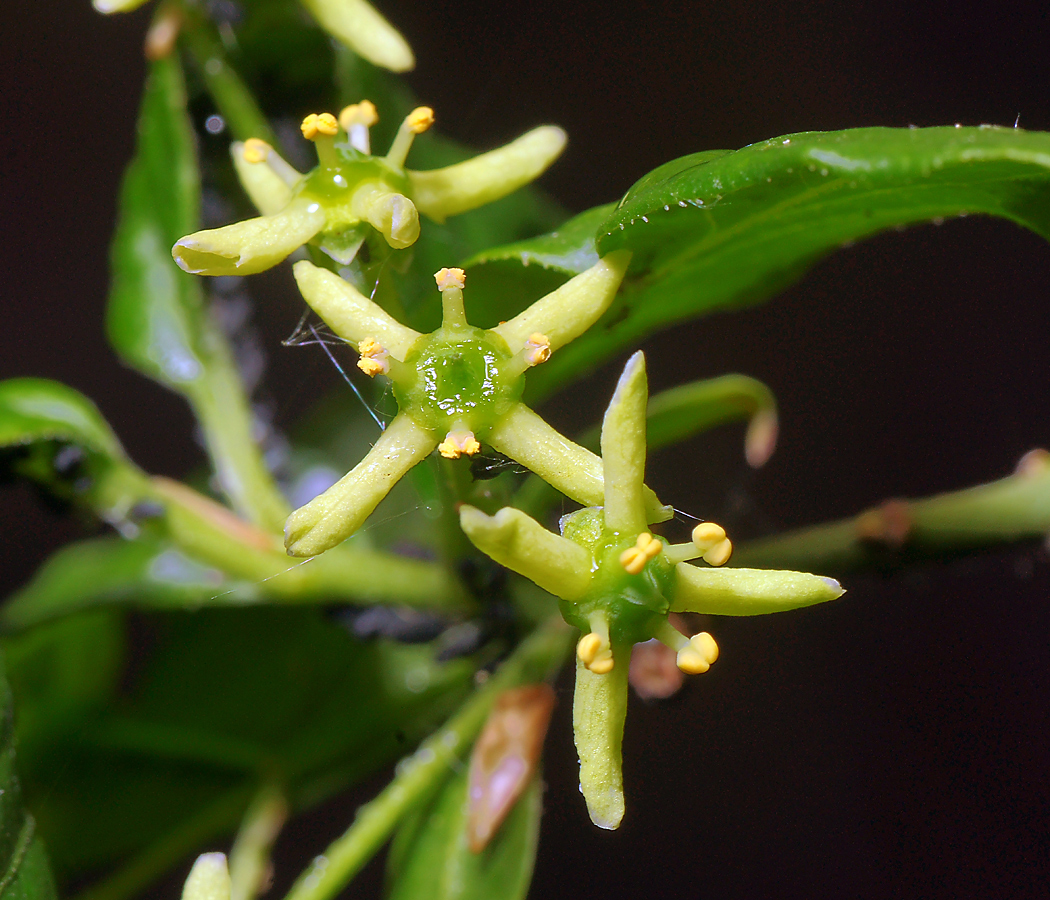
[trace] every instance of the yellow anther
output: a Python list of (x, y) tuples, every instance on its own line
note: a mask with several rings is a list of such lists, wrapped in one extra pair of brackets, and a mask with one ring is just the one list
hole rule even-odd
[(530, 366), (535, 366), (548, 360), (552, 352), (549, 339), (541, 333), (537, 332), (529, 336), (525, 344), (525, 357)]
[(437, 449), (444, 458), (456, 459), (464, 454), (469, 456), (480, 452), (481, 446), (471, 431), (461, 431), (459, 432), (449, 432), (444, 440), (439, 444)]
[(465, 273), (463, 269), (457, 268), (443, 268), (434, 275), (439, 290), (443, 291), (450, 288), (457, 288), (462, 289), (465, 285)]
[(365, 357), (361, 357), (357, 363), (358, 368), (371, 378), (378, 374), (387, 374), (389, 370), (389, 363), (385, 360), (379, 360)]
[(348, 132), (353, 125), (373, 126), (379, 120), (375, 105), (367, 100), (363, 100), (359, 103), (348, 105), (340, 112), (338, 121), (344, 130)]
[(579, 641), (577, 647), (577, 654), (580, 660), (586, 665), (593, 663), (602, 647), (602, 640), (598, 634), (592, 632), (583, 636)]
[(677, 652), (677, 664), (679, 669), (688, 674), (701, 674), (707, 671), (718, 658), (718, 647), (712, 636), (706, 632), (702, 632), (690, 638), (688, 645)]
[(358, 349), (361, 356), (357, 364), (359, 369), (372, 378), (377, 374), (388, 374), (390, 366), (388, 356), (388, 351), (372, 337), (367, 337), (359, 342)]
[(720, 566), (725, 564), (731, 556), (732, 550), (732, 543), (726, 536), (724, 528), (712, 522), (705, 522), (697, 525), (692, 532), (692, 541), (704, 560), (713, 566)]
[(712, 522), (705, 522), (697, 525), (692, 532), (692, 540), (699, 550), (706, 550), (725, 539), (727, 534), (722, 527)]
[(250, 138), (244, 142), (243, 149), (243, 158), (250, 163), (260, 163), (266, 161), (272, 148), (269, 144), (262, 140), (257, 138)]
[(657, 556), (663, 548), (663, 543), (647, 532), (641, 532), (638, 537), (635, 546), (623, 551), (619, 559), (620, 563), (629, 574), (635, 575), (640, 573), (648, 562)]
[(435, 120), (433, 108), (423, 106), (415, 109), (407, 116), (405, 122), (408, 128), (412, 133), (417, 135), (426, 131), (433, 125)]
[(320, 114), (311, 114), (305, 117), (301, 125), (301, 130), (304, 138), (314, 140), (320, 135), (333, 136), (338, 133), (339, 124), (334, 116), (328, 112)]
[(376, 357), (386, 353), (386, 349), (372, 337), (367, 337), (359, 342), (358, 349), (359, 353), (363, 356), (372, 357)]
[(709, 564), (716, 567), (724, 565), (728, 561), (731, 556), (733, 548), (731, 541), (727, 538), (717, 544), (702, 555), (702, 558)]
[(614, 661), (611, 649), (607, 641), (594, 631), (583, 636), (577, 644), (577, 655), (581, 662), (591, 671), (596, 674), (606, 674), (614, 668)]

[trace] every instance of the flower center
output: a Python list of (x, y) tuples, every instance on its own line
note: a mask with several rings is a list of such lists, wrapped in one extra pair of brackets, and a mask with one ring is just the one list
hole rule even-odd
[(520, 398), (525, 380), (519, 375), (501, 374), (500, 366), (512, 357), (501, 338), (486, 331), (469, 327), (450, 329), (442, 328), (421, 338), (408, 353), (404, 362), (410, 376), (396, 379), (393, 390), (400, 409), (407, 411), (420, 426), (441, 432), (457, 428), (483, 433)]

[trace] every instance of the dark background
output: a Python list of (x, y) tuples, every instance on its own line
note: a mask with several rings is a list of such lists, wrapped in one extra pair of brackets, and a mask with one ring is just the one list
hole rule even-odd
[[(842, 602), (785, 616), (713, 623), (723, 658), (671, 703), (631, 706), (625, 743), (628, 813), (622, 830), (610, 835), (590, 827), (577, 791), (567, 681), (548, 745), (547, 808), (532, 896), (1045, 897), (1050, 817), (1050, 662), (1046, 551), (1030, 546), (890, 577), (852, 577)], [(487, 148), (543, 121), (568, 127), (570, 148), (541, 184), (575, 210), (615, 198), (648, 169), (688, 151), (745, 144), (790, 131), (878, 125), (1000, 124), (1050, 130), (1050, 14), (1037, 2), (966, 7), (947, 2), (637, 3), (493, 3), (419, 0), (384, 7), (410, 38), (420, 62), (411, 82), (451, 136)], [(767, 381), (779, 398), (783, 425), (778, 453), (758, 474), (745, 471), (738, 428), (651, 461), (649, 482), (688, 511), (736, 523), (738, 536), (843, 516), (890, 496), (920, 496), (1006, 475), (1025, 450), (1050, 444), (1050, 387), (1047, 362), (1050, 247), (1007, 222), (969, 218), (885, 235), (837, 253), (770, 305), (694, 323), (646, 344), (654, 391), (689, 378), (739, 370)], [(202, 461), (183, 402), (120, 366), (105, 343), (101, 325), (116, 188), (131, 148), (143, 67), (139, 48), (149, 12), (104, 20), (83, 0), (52, 0), (47, 4), (6, 4), (0, 39), (4, 331), (0, 332), (0, 377), (31, 374), (65, 380), (95, 399), (137, 462), (151, 471), (177, 475)], [(41, 509), (26, 489), (5, 487), (0, 494), (4, 589), (22, 583), (49, 551), (79, 533), (77, 525)], [(323, 361), (277, 345), (297, 321), (302, 302), (291, 292), (263, 323), (277, 423), (287, 424), (328, 375)], [(298, 866), (348, 823), (355, 800), (329, 805), (309, 820), (317, 832), (282, 850), (278, 865)], [(597, 409), (606, 401), (616, 372), (612, 367), (585, 383)], [(564, 400), (547, 411), (556, 425), (579, 416)]]

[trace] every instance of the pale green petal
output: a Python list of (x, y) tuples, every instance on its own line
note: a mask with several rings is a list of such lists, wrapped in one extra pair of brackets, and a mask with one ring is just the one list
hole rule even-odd
[(418, 332), (399, 323), (380, 307), (339, 276), (304, 260), (296, 263), (293, 270), (299, 289), (307, 302), (338, 336), (355, 346), (366, 337), (373, 337), (396, 359), (403, 361), (408, 350), (420, 336)]
[(591, 556), (582, 546), (549, 531), (525, 513), (510, 507), (503, 508), (491, 517), (472, 506), (460, 506), (460, 521), (464, 532), (477, 548), (498, 563), (528, 578), (545, 590), (565, 600), (574, 601), (585, 592), (590, 582)]
[(291, 185), (302, 176), (283, 160), (271, 149), (266, 160), (262, 162), (248, 162), (244, 157), (244, 143), (236, 142), (231, 145), (230, 152), (239, 179), (244, 189), (256, 207), (264, 216), (277, 214), (287, 206), (292, 199)]
[(373, 64), (398, 72), (410, 71), (416, 64), (411, 48), (399, 32), (365, 0), (301, 0), (302, 4), (315, 16), (321, 26), (352, 50)]
[(610, 830), (618, 828), (624, 814), (624, 802), (622, 786), (622, 740), (628, 697), (629, 645), (613, 648), (615, 666), (608, 674), (594, 674), (577, 659), (573, 712), (574, 737), (580, 764), (580, 787), (586, 801), (591, 820), (597, 826)]
[(93, 0), (92, 4), (97, 11), (104, 14), (108, 14), (118, 12), (128, 12), (133, 10), (144, 4), (148, 0)]
[(541, 333), (549, 339), (553, 352), (568, 343), (587, 330), (608, 309), (619, 287), (631, 258), (629, 251), (617, 251), (604, 257), (588, 270), (576, 276), (554, 291), (537, 301), (517, 316), (491, 330), (505, 339), (512, 350), (518, 350), (533, 333)]
[(437, 222), (443, 222), (446, 218), (497, 200), (532, 181), (545, 171), (564, 149), (567, 137), (563, 130), (554, 126), (544, 126), (535, 129), (500, 148), (448, 167), (424, 172), (408, 171), (413, 200), (420, 211)]
[(671, 611), (737, 616), (758, 615), (790, 610), (836, 599), (845, 592), (836, 580), (827, 577), (790, 571), (735, 568), (707, 568), (681, 563), (676, 566), (677, 575)]
[(436, 440), (432, 434), (416, 425), (406, 414), (401, 413), (391, 422), (370, 451), (354, 469), (329, 489), (290, 515), (285, 526), (285, 546), (290, 556), (314, 556), (334, 546), (352, 535), (364, 522), (397, 481), (436, 447)]
[(254, 274), (273, 267), (311, 239), (324, 227), (326, 216), (318, 204), (301, 203), (288, 207), (278, 214), (246, 220), (216, 229), (197, 232), (179, 240), (172, 249), (172, 255), (180, 267), (192, 274), (220, 276)]
[(184, 885), (181, 900), (230, 900), (231, 883), (225, 854), (216, 852), (201, 854), (195, 862)]
[[(525, 466), (558, 490), (585, 506), (602, 506), (604, 502), (604, 484), (602, 462), (599, 457), (560, 434), (524, 404), (518, 403), (492, 428), (486, 440), (497, 450)], [(665, 521), (673, 516), (673, 508), (662, 505), (651, 489), (644, 487), (646, 521), (654, 523)]]
[(645, 530), (646, 521), (642, 496), (646, 455), (646, 411), (648, 396), (645, 360), (643, 353), (639, 351), (630, 358), (621, 376), (603, 421), (601, 447), (605, 487), (604, 492), (605, 520), (607, 527), (615, 531), (627, 533), (639, 533)]

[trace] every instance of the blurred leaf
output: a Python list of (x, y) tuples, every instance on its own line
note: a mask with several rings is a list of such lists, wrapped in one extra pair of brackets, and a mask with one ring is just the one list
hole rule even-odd
[(203, 603), (218, 593), (231, 593), (231, 603), (253, 599), (259, 593), (252, 585), (228, 581), (219, 570), (201, 565), (165, 543), (149, 539), (129, 541), (114, 536), (71, 543), (53, 554), (40, 568), (29, 583), (11, 596), (0, 611), (0, 631), (20, 631), (53, 619), (97, 606), (130, 605), (146, 608), (186, 608)]
[(175, 55), (153, 63), (146, 85), (139, 121), (136, 153), (126, 173), (120, 197), (120, 214), (112, 249), (112, 286), (106, 315), (110, 341), (127, 363), (166, 385), (185, 393), (204, 373), (203, 335), (205, 320), (199, 280), (178, 270), (171, 257), (171, 247), (178, 239), (197, 229), (200, 202), (193, 133), (185, 112), (185, 95), (181, 70)]
[(0, 382), (0, 447), (26, 445), (41, 441), (55, 441), (74, 444), (100, 455), (123, 460), (124, 453), (116, 437), (93, 403), (73, 389), (57, 382), (32, 378), (20, 378)]
[(23, 808), (20, 782), (15, 770), (15, 735), (13, 723), (13, 699), (0, 658), (0, 896), (14, 900), (55, 900), (57, 894), (34, 818)]
[(872, 128), (784, 136), (731, 152), (700, 153), (664, 165), (635, 184), (597, 232), (596, 243), (599, 254), (629, 248), (635, 255), (621, 294), (598, 324), (530, 375), (526, 394), (533, 402), (651, 333), (672, 324), (717, 310), (765, 300), (801, 277), (818, 260), (839, 246), (893, 227), (952, 216), (983, 213), (1006, 218), (1050, 238), (1050, 134), (1026, 132), (1016, 128), (943, 128), (919, 129)]
[(388, 871), (390, 900), (488, 900), (495, 897), (506, 900), (525, 897), (532, 877), (542, 809), (542, 778), (537, 774), (490, 843), (479, 853), (470, 852), (467, 839), (467, 777), (464, 771), (453, 775), (427, 811), (408, 820), (395, 837), (390, 853)]
[(126, 457), (116, 437), (94, 405), (80, 393), (60, 383), (39, 379), (23, 378), (0, 382), (0, 468), (30, 480), (62, 500), (80, 499), (96, 508), (104, 518), (117, 519), (137, 500), (144, 482), (143, 476)]
[(112, 345), (129, 365), (189, 398), (200, 423), (221, 487), (241, 514), (256, 524), (279, 532), (288, 510), (265, 466), (253, 435), (253, 418), (227, 342), (205, 311), (199, 279), (180, 271), (171, 258), (171, 245), (198, 228), (200, 199), (194, 136), (186, 111), (185, 89), (177, 54), (152, 62), (142, 103), (135, 156), (127, 170), (121, 192), (118, 224), (111, 251), (112, 285), (107, 312), (107, 328)]
[[(307, 806), (371, 773), (379, 766), (403, 754), (446, 717), (469, 688), (475, 665), (466, 658), (438, 664), (433, 646), (358, 641), (315, 609), (252, 608), (154, 616), (151, 649), (129, 697), (114, 703), (34, 766), (33, 793), (58, 869), (68, 875), (126, 860), (154, 842), (201, 840), (234, 829), (256, 784), (265, 779), (287, 784), (294, 803)], [(167, 863), (163, 853), (145, 880), (156, 876)]]

